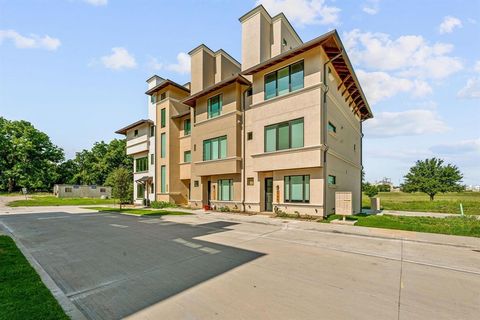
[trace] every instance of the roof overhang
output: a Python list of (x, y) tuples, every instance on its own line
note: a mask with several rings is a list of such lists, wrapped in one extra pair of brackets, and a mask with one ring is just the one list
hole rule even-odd
[(171, 80), (167, 79), (145, 92), (145, 94), (150, 95), (154, 94), (155, 92), (159, 91), (168, 86), (171, 85), (175, 87), (188, 93), (190, 93), (190, 90), (187, 88)]
[(335, 29), (327, 33), (305, 43), (298, 47), (292, 49), (263, 62), (252, 67), (242, 72), (243, 75), (252, 75), (305, 52), (314, 48), (321, 46), (329, 60), (340, 54), (340, 56), (330, 62), (333, 67), (339, 76), (341, 82), (337, 89), (342, 89), (342, 95), (354, 112), (359, 115), (362, 120), (366, 120), (373, 117), (371, 110), (354, 70), (338, 34)]
[(148, 182), (153, 181), (153, 177), (149, 176), (144, 176), (136, 180), (134, 181), (136, 182), (144, 183)]
[(135, 122), (120, 129), (114, 132), (116, 133), (125, 135), (127, 132), (129, 130), (141, 125), (146, 124), (151, 124), (155, 123), (151, 120), (147, 119), (142, 119), (140, 120)]
[(239, 83), (245, 85), (251, 85), (251, 82), (247, 79), (239, 74), (235, 75), (225, 79), (222, 81), (208, 87), (203, 90), (192, 95), (183, 100), (182, 103), (183, 103), (190, 106), (190, 107), (194, 107), (196, 104), (196, 100), (217, 90), (231, 84), (235, 83)]

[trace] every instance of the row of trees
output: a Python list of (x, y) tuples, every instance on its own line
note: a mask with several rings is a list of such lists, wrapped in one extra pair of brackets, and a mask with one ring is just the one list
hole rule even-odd
[[(410, 168), (409, 172), (405, 176), (404, 182), (401, 186), (401, 190), (408, 193), (417, 192), (422, 192), (428, 194), (432, 202), (436, 194), (448, 192), (458, 192), (464, 190), (464, 186), (460, 184), (463, 178), (463, 175), (457, 166), (449, 164), (444, 164), (444, 160), (436, 158), (430, 158), (432, 159), (418, 160), (414, 166)], [(377, 186), (368, 183), (362, 183), (363, 192), (368, 196), (373, 197), (383, 191)], [(364, 175), (362, 171), (362, 180)]]
[(64, 151), (52, 143), (48, 135), (38, 130), (30, 123), (26, 121), (10, 121), (0, 116), (0, 190), (11, 192), (16, 191), (23, 187), (36, 191), (50, 191), (55, 183), (76, 184), (95, 184), (102, 185), (106, 183), (109, 176), (116, 168), (124, 168), (127, 175), (132, 175), (132, 159), (125, 154), (126, 145), (124, 140), (115, 139), (108, 143), (102, 141), (95, 143), (91, 149), (78, 152), (74, 159), (65, 160)]

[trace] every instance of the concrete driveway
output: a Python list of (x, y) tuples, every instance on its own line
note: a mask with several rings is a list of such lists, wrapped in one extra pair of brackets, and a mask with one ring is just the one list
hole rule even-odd
[[(0, 216), (0, 222), (34, 258), (68, 299), (88, 318), (93, 319), (415, 319), (477, 319), (480, 312), (480, 240), (410, 233), (408, 241), (384, 236), (386, 231), (377, 229), (364, 234), (341, 232), (328, 225), (256, 217), (251, 219), (247, 217), (222, 215), (203, 215), (141, 218), (107, 213), (80, 213), (53, 212), (49, 213)], [(345, 227), (351, 230), (367, 230), (367, 228)]]

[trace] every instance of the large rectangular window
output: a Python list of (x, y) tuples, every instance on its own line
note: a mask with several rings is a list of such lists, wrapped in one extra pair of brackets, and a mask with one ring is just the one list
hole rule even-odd
[(284, 176), (284, 196), (285, 202), (303, 202), (308, 203), (310, 199), (309, 200), (310, 192), (310, 175), (299, 175), (295, 176)]
[(143, 172), (148, 171), (148, 157), (141, 157), (143, 158), (139, 158), (135, 159), (135, 172)]
[(227, 157), (227, 137), (225, 136), (224, 136), (216, 138), (203, 141), (203, 159), (204, 161), (211, 160), (222, 159)]
[(184, 135), (189, 135), (191, 132), (191, 121), (190, 119), (186, 119), (184, 122)]
[(145, 188), (143, 184), (139, 183), (137, 184), (137, 188), (136, 192), (137, 190), (136, 198), (141, 199), (143, 199), (144, 198)]
[(276, 96), (280, 96), (293, 91), (300, 89), (304, 87), (304, 61), (300, 61), (293, 64), (268, 74), (264, 76), (265, 88), (265, 101)]
[(166, 133), (162, 133), (161, 136), (161, 158), (165, 158), (166, 156), (166, 143), (167, 145), (166, 138)]
[(272, 125), (265, 127), (265, 144), (264, 148), (265, 152), (270, 152), (280, 150), (303, 147), (304, 145), (304, 122), (303, 118), (277, 124)]
[(224, 179), (222, 180), (218, 180), (218, 200), (229, 201), (233, 200), (233, 180), (231, 179)]
[(167, 166), (163, 165), (161, 167), (161, 184), (160, 188), (161, 193), (165, 193), (166, 191), (166, 167)]
[(208, 114), (208, 118), (211, 118), (219, 116), (221, 114), (222, 106), (222, 96), (220, 93), (219, 95), (212, 97), (208, 99), (208, 110), (207, 108)]
[(191, 161), (191, 152), (190, 150), (188, 151), (184, 151), (184, 163), (190, 163)]
[(162, 109), (161, 110), (161, 126), (163, 129), (166, 125), (166, 109), (164, 108)]

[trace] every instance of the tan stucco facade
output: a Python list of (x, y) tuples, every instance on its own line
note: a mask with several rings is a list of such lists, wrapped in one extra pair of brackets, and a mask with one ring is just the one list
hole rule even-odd
[[(202, 44), (191, 51), (191, 83), (180, 85), (156, 76), (150, 78), (147, 94), (162, 98), (155, 99), (153, 120), (155, 127), (155, 162), (154, 166), (155, 200), (173, 202), (198, 208), (208, 206), (218, 209), (258, 212), (267, 211), (281, 211), (286, 213), (325, 216), (335, 212), (335, 192), (351, 192), (354, 213), (361, 212), (362, 122), (373, 116), (336, 31), (330, 32), (304, 44), (283, 13), (273, 17), (260, 5), (240, 18), (242, 30), (242, 65), (222, 49), (214, 51)], [(287, 91), (283, 90), (266, 99), (265, 78), (280, 69), (292, 71), (292, 65), (301, 65), (303, 79), (297, 78), (295, 87), (289, 81)], [(271, 129), (273, 125), (288, 129), (288, 147), (267, 148), (267, 126), (272, 140)], [(133, 128), (127, 131), (127, 145), (132, 144), (131, 148), (142, 144), (141, 139), (130, 137)], [(161, 156), (162, 134), (166, 135), (166, 156)], [(296, 143), (293, 147), (292, 122), (299, 124), (295, 132)], [(161, 126), (162, 108), (168, 117), (165, 126)], [(217, 106), (219, 100), (220, 111), (209, 111), (209, 104)], [(162, 165), (166, 168), (165, 182), (162, 189)], [(190, 133), (184, 131), (185, 122), (190, 119)], [(140, 152), (151, 152), (152, 143), (145, 143), (148, 149)], [(275, 131), (279, 140), (280, 131)]]

